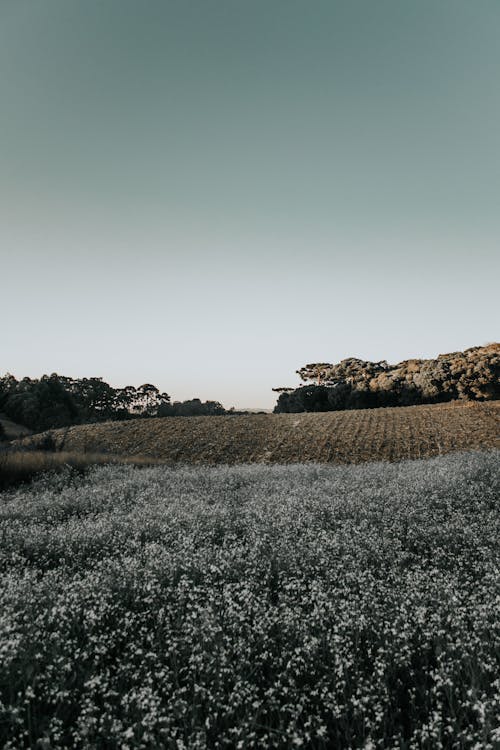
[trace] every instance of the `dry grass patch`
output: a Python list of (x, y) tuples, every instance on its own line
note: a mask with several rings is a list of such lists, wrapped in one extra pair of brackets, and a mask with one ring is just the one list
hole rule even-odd
[(82, 471), (93, 465), (114, 464), (153, 465), (161, 462), (153, 459), (139, 456), (127, 457), (97, 453), (56, 452), (38, 451), (7, 451), (0, 455), (0, 489), (30, 480), (37, 475), (44, 472), (68, 469)]

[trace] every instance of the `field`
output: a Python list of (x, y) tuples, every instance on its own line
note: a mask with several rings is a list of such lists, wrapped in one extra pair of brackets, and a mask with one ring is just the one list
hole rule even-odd
[[(300, 465), (272, 466), (167, 467), (99, 466), (80, 476), (68, 472), (42, 476), (34, 483), (0, 494), (0, 746), (8, 750), (27, 748), (306, 748), (399, 749), (470, 748), (492, 750), (500, 745), (500, 673), (498, 451), (456, 453), (426, 460), (351, 466)], [(361, 430), (374, 416), (365, 412), (357, 423)], [(301, 423), (302, 445), (307, 445), (306, 418)], [(351, 445), (357, 452), (360, 442), (353, 432)]]
[[(227, 464), (256, 462), (275, 463), (315, 462), (360, 463), (367, 461), (412, 459), (442, 454), (453, 451), (499, 447), (500, 401), (480, 403), (466, 402), (421, 406), (321, 413), (282, 414), (205, 417), (173, 417), (79, 426), (52, 432), (57, 448), (74, 453), (105, 453), (124, 456), (150, 456), (174, 463)], [(43, 435), (21, 441), (25, 445), (38, 444), (45, 439)]]

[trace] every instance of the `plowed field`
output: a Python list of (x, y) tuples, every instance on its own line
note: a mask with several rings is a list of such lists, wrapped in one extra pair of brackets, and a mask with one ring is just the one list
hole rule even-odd
[[(77, 426), (52, 432), (57, 448), (70, 452), (109, 453), (116, 455), (154, 457), (170, 462), (205, 464), (229, 464), (255, 462), (273, 463), (310, 462), (358, 463), (377, 460), (395, 461), (410, 458), (421, 458), (455, 451), (496, 447), (500, 446), (499, 433), (500, 401), (484, 403), (471, 402), (323, 413), (277, 414), (207, 417), (169, 417)], [(37, 444), (44, 435), (22, 440), (22, 444)]]

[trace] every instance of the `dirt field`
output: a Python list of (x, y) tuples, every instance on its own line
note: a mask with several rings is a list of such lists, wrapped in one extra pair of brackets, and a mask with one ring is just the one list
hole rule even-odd
[[(282, 463), (311, 461), (345, 463), (427, 457), (459, 450), (499, 447), (499, 434), (500, 401), (485, 403), (470, 402), (341, 412), (204, 417), (169, 417), (79, 426), (52, 432), (57, 449), (74, 452), (109, 453), (116, 455), (156, 457), (169, 462), (204, 464), (230, 464), (247, 462)], [(24, 444), (38, 442), (43, 434), (19, 441)]]

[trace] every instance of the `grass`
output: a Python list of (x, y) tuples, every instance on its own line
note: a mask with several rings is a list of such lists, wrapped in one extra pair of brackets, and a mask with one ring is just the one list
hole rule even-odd
[(498, 716), (500, 708), (498, 595), (499, 480), (497, 451), (454, 454), (426, 460), (353, 466), (298, 465), (280, 466), (159, 467), (99, 466), (79, 476), (68, 471), (40, 477), (32, 484), (5, 491), (0, 496), (0, 746), (8, 750), (27, 748), (349, 748), (370, 749), (498, 748)]
[(131, 457), (123, 457), (99, 453), (94, 454), (88, 453), (78, 453), (65, 451), (59, 452), (36, 450), (14, 450), (4, 447), (0, 452), (0, 490), (25, 482), (29, 482), (38, 475), (45, 472), (60, 472), (68, 469), (75, 472), (82, 472), (95, 465), (112, 464), (129, 464), (141, 466), (150, 465), (158, 462), (151, 458), (144, 458), (139, 456)]

